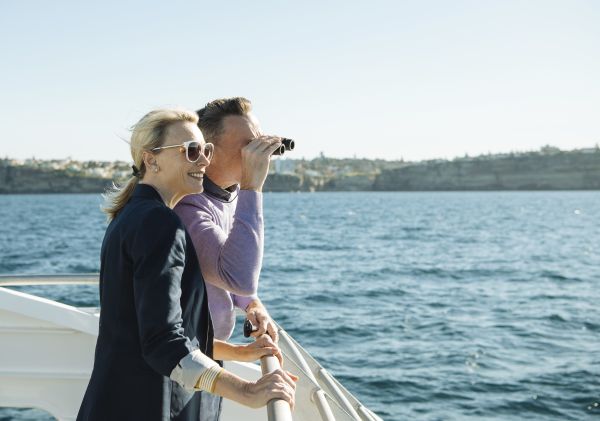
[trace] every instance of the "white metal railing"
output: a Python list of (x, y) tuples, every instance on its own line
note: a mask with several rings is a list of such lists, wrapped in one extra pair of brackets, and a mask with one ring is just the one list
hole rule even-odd
[(357, 420), (361, 421), (361, 418), (346, 397), (342, 392), (334, 381), (330, 374), (323, 368), (321, 368), (318, 373), (320, 377), (330, 390), (333, 395), (336, 399), (339, 404), (352, 416)]
[(358, 412), (361, 414), (362, 418), (363, 419), (369, 421), (378, 421), (368, 408), (365, 407), (361, 405), (358, 408)]
[(65, 285), (69, 284), (78, 285), (88, 285), (97, 284), (99, 281), (99, 273), (86, 273), (84, 274), (69, 274), (47, 275), (0, 275), (0, 286), (26, 286), (49, 285)]
[[(319, 384), (308, 364), (287, 333), (282, 329), (280, 329), (279, 333), (280, 340), (286, 343), (293, 355), (295, 360), (302, 370), (313, 383), (317, 385)], [(335, 421), (335, 418), (326, 398), (325, 392), (320, 387), (316, 387), (312, 394), (312, 398), (321, 416), (324, 421)]]
[[(267, 412), (269, 421), (292, 421), (291, 409), (288, 403), (282, 399), (273, 399), (267, 403)], [(281, 368), (279, 361), (275, 356), (265, 356), (261, 358), (261, 369), (263, 375), (273, 372)]]
[[(286, 345), (290, 353), (291, 360), (301, 371), (314, 387), (310, 398), (315, 405), (323, 421), (335, 421), (335, 416), (329, 404), (328, 399), (340, 410), (351, 418), (360, 421), (377, 421), (382, 420), (371, 411), (359, 403), (354, 407), (347, 398), (331, 375), (323, 367), (317, 367), (314, 373), (291, 337), (278, 325), (280, 340)], [(99, 280), (99, 273), (86, 273), (82, 274), (34, 275), (0, 275), (0, 287), (9, 286), (64, 285), (90, 285), (97, 284)], [(293, 421), (290, 405), (285, 400), (275, 399), (267, 403), (268, 421)], [(261, 358), (261, 368), (263, 375), (281, 368), (278, 359), (272, 355)], [(326, 393), (321, 384), (329, 390), (331, 396)]]

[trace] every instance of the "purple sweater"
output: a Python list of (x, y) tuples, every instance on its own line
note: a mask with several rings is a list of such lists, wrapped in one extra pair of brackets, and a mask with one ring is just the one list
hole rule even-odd
[(235, 323), (235, 306), (244, 310), (252, 300), (257, 298), (258, 281), (262, 263), (264, 230), (262, 204), (262, 194), (254, 191), (240, 190), (236, 185), (224, 191), (205, 176), (204, 183), (205, 192), (199, 194), (189, 195), (180, 201), (174, 210), (184, 223), (192, 239), (206, 284), (209, 306), (214, 328), (214, 337), (226, 341), (232, 334)]

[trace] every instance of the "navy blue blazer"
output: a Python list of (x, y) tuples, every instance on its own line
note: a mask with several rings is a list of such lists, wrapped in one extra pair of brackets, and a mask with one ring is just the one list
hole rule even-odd
[(108, 226), (101, 249), (100, 290), (100, 319), (93, 371), (77, 419), (81, 421), (153, 420), (206, 421), (218, 419), (220, 398), (204, 392), (191, 393), (170, 380), (169, 376), (179, 361), (193, 350), (198, 348), (212, 358), (213, 332), (204, 283), (191, 239), (177, 215), (164, 204), (158, 192), (149, 185), (137, 184), (131, 199)]

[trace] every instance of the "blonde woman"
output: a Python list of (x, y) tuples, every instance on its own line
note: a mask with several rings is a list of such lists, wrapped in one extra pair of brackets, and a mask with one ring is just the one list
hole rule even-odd
[(123, 188), (109, 193), (106, 211), (110, 222), (102, 244), (100, 278), (100, 323), (93, 371), (77, 419), (81, 421), (133, 420), (181, 420), (208, 421), (217, 420), (220, 412), (220, 396), (254, 407), (261, 407), (274, 398), (281, 398), (294, 405), (295, 377), (281, 370), (265, 376), (256, 382), (248, 382), (223, 369), (215, 360), (228, 359), (251, 361), (266, 355), (279, 355), (278, 347), (266, 335), (250, 345), (234, 345), (214, 340), (205, 287), (193, 245), (181, 222), (172, 209), (185, 195), (202, 192), (204, 171), (212, 156), (213, 145), (205, 142), (197, 124), (197, 115), (191, 111), (163, 109), (150, 112), (134, 126), (131, 141), (131, 151), (134, 162), (132, 177)]

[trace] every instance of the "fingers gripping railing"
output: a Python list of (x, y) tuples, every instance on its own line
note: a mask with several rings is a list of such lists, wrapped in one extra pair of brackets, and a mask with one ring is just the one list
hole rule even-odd
[[(292, 421), (291, 409), (288, 403), (282, 399), (273, 399), (267, 403), (268, 421)], [(275, 356), (265, 356), (261, 358), (261, 366), (262, 374), (265, 375), (281, 368), (279, 361)]]

